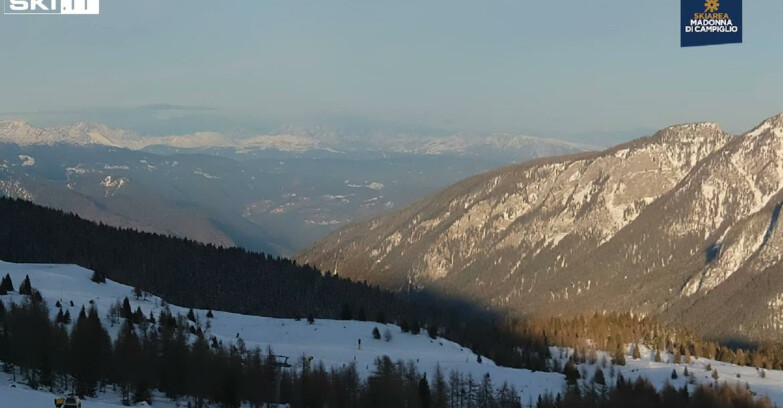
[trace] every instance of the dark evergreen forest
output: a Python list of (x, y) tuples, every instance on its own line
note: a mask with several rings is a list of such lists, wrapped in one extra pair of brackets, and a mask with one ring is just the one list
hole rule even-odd
[(241, 248), (225, 248), (202, 244), (191, 240), (100, 225), (81, 219), (75, 215), (39, 206), (23, 200), (0, 198), (0, 260), (27, 263), (61, 263), (76, 264), (95, 271), (97, 280), (108, 278), (156, 295), (180, 306), (276, 317), (298, 318), (311, 317), (350, 320), (368, 320), (397, 323), (415, 333), (424, 330), (433, 335), (440, 335), (463, 345), (504, 365), (545, 369), (549, 350), (543, 341), (501, 330), (496, 317), (467, 305), (425, 293), (393, 294), (362, 282), (353, 282), (286, 259), (248, 251)]

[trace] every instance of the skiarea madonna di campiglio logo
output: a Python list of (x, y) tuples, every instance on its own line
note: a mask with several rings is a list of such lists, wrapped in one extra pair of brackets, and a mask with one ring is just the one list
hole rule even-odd
[(681, 0), (681, 47), (736, 43), (742, 43), (742, 0)]

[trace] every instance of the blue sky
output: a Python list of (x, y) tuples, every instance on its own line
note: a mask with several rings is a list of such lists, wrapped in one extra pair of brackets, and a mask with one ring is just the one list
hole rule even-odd
[(714, 120), (731, 132), (745, 131), (770, 115), (783, 112), (783, 24), (783, 2), (771, 0), (745, 1), (744, 44), (682, 49), (679, 45), (679, 1), (523, 1), (447, 1), (285, 0), (209, 1), (195, 0), (102, 0), (100, 16), (0, 16), (0, 37), (4, 40), (0, 61), (0, 118), (17, 117), (47, 124), (85, 119), (152, 133), (237, 129), (261, 130), (285, 124), (421, 130), (510, 131), (576, 140), (630, 138), (673, 123)]

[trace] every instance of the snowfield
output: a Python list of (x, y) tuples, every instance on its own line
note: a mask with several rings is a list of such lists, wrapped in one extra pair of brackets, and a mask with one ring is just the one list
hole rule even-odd
[[(270, 318), (213, 311), (214, 318), (206, 318), (207, 310), (193, 310), (203, 328), (209, 322), (208, 337), (215, 336), (226, 345), (242, 339), (248, 347), (272, 348), (275, 354), (290, 356), (296, 370), (296, 359), (304, 355), (329, 367), (339, 367), (355, 362), (361, 376), (366, 377), (372, 374), (374, 359), (387, 354), (393, 360), (415, 361), (419, 368), (431, 378), (438, 364), (447, 376), (450, 371), (458, 371), (478, 379), (488, 372), (497, 387), (507, 381), (520, 391), (523, 404), (535, 401), (539, 394), (547, 392), (559, 393), (565, 385), (564, 375), (501, 367), (482, 355), (482, 363), (477, 363), (477, 356), (468, 349), (445, 339), (430, 339), (426, 333), (415, 335), (402, 333), (398, 326), (390, 324), (384, 325), (373, 322), (343, 321), (317, 319), (313, 325), (304, 320)], [(16, 290), (28, 274), (34, 288), (41, 292), (49, 307), (52, 319), (57, 314), (56, 301), (60, 301), (64, 310), (69, 310), (74, 322), (82, 306), (89, 308), (91, 301), (97, 307), (104, 324), (112, 337), (116, 337), (120, 324), (112, 324), (107, 314), (111, 305), (127, 297), (134, 311), (139, 306), (146, 316), (152, 312), (156, 317), (161, 309), (162, 299), (150, 295), (141, 299), (135, 298), (131, 287), (107, 280), (104, 285), (91, 282), (92, 271), (73, 265), (15, 264), (0, 261), (0, 277), (10, 274)], [(738, 383), (761, 395), (767, 395), (776, 405), (783, 405), (783, 372), (767, 370), (763, 379), (759, 370), (703, 359), (695, 359), (686, 367), (694, 374), (695, 382), (708, 384), (714, 381), (705, 367), (709, 364), (718, 371), (721, 382)], [(615, 376), (611, 376), (611, 367), (604, 368), (607, 382), (612, 382), (620, 372), (627, 378), (645, 377), (659, 387), (668, 382), (679, 388), (688, 382), (683, 373), (686, 364), (654, 363), (652, 351), (642, 348), (642, 360), (633, 360), (627, 352), (627, 366), (614, 368)], [(53, 395), (47, 392), (32, 390), (22, 384), (13, 384), (7, 374), (0, 374), (0, 406), (7, 408), (38, 406), (52, 406)], [(83, 407), (121, 407), (119, 395), (108, 393), (84, 402)], [(15, 292), (0, 298), (6, 304), (23, 301), (23, 297)], [(154, 406), (174, 406), (171, 401), (159, 396), (153, 401)], [(596, 366), (584, 364), (578, 367), (591, 379)], [(168, 304), (173, 314), (186, 314), (189, 309)], [(374, 340), (371, 333), (376, 326), (381, 331), (382, 340)], [(382, 338), (387, 329), (393, 338), (387, 342)], [(673, 368), (680, 377), (674, 381), (670, 378)], [(553, 357), (560, 358), (560, 349), (553, 348)], [(674, 361), (671, 355), (663, 355), (664, 361)], [(602, 358), (607, 353), (599, 353), (599, 365)]]
[[(237, 333), (249, 348), (259, 347), (265, 352), (269, 345), (275, 354), (289, 356), (296, 370), (296, 359), (304, 355), (329, 367), (339, 367), (355, 362), (361, 376), (366, 377), (372, 373), (375, 359), (386, 354), (393, 360), (415, 361), (420, 371), (427, 372), (431, 379), (438, 363), (446, 375), (453, 370), (472, 375), (478, 380), (486, 373), (490, 374), (493, 382), (499, 386), (505, 381), (519, 389), (524, 402), (546, 392), (558, 392), (564, 386), (564, 376), (558, 373), (547, 373), (501, 367), (482, 355), (482, 363), (477, 363), (477, 356), (468, 349), (445, 339), (432, 340), (424, 331), (420, 335), (404, 334), (397, 325), (384, 325), (373, 322), (343, 321), (316, 319), (313, 325), (303, 320), (270, 318), (213, 311), (214, 318), (206, 318), (207, 310), (193, 310), (203, 328), (208, 321), (211, 327), (206, 336), (215, 336), (225, 344), (237, 342)], [(16, 290), (28, 274), (33, 287), (41, 292), (50, 309), (52, 319), (57, 315), (56, 301), (60, 300), (64, 311), (69, 310), (74, 323), (82, 306), (89, 309), (91, 300), (95, 305), (109, 334), (115, 339), (121, 324), (112, 324), (107, 314), (111, 305), (128, 297), (133, 311), (139, 306), (146, 316), (151, 312), (157, 317), (161, 307), (161, 299), (153, 296), (136, 300), (131, 287), (108, 280), (103, 285), (91, 281), (92, 271), (73, 265), (13, 264), (0, 261), (0, 276), (10, 275)], [(45, 394), (46, 406), (51, 405), (51, 394), (28, 390), (19, 390), (25, 386), (18, 383), (14, 393), (26, 392)], [(2, 297), (6, 303), (23, 301), (23, 296), (13, 293)], [(186, 315), (189, 309), (167, 304), (172, 313)], [(372, 331), (377, 326), (382, 335), (382, 340), (373, 340)], [(383, 341), (383, 335), (387, 328), (392, 334), (391, 342)], [(6, 386), (0, 393), (0, 401), (4, 401)], [(4, 404), (0, 404), (4, 408), (14, 408)], [(361, 338), (361, 351), (357, 346)]]

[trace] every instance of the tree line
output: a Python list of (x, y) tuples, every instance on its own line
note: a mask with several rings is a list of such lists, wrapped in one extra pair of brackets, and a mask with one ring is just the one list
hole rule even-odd
[(610, 313), (586, 314), (572, 317), (553, 316), (549, 317), (505, 320), (500, 324), (501, 330), (512, 333), (519, 337), (531, 339), (547, 344), (576, 349), (581, 361), (594, 360), (597, 349), (612, 353), (615, 364), (625, 364), (626, 345), (631, 344), (633, 358), (641, 358), (638, 345), (646, 345), (651, 351), (651, 358), (656, 361), (664, 361), (662, 355), (669, 353), (669, 363), (688, 363), (694, 358), (705, 358), (730, 363), (737, 365), (779, 370), (783, 369), (783, 343), (765, 343), (742, 347), (729, 345), (705, 339), (690, 329), (677, 325), (663, 323), (654, 318), (634, 315), (630, 313)]
[(744, 388), (726, 386), (698, 387), (691, 393), (686, 387), (678, 390), (667, 384), (659, 393), (647, 380), (625, 381), (620, 374), (615, 384), (608, 384), (599, 367), (592, 379), (578, 380), (579, 374), (567, 375), (567, 386), (559, 393), (539, 396), (534, 400), (531, 394), (524, 403), (518, 390), (506, 383), (496, 385), (488, 373), (478, 378), (454, 371), (447, 374), (437, 366), (431, 377), (420, 371), (414, 362), (392, 361), (387, 355), (377, 358), (371, 375), (362, 379), (354, 363), (328, 368), (304, 354), (288, 367), (271, 349), (247, 348), (241, 339), (227, 346), (208, 334), (199, 323), (185, 315), (174, 315), (164, 307), (157, 316), (140, 317), (123, 303), (116, 306), (116, 313), (122, 321), (118, 335), (113, 341), (102, 324), (96, 307), (83, 308), (70, 329), (67, 323), (50, 320), (47, 304), (34, 296), (29, 296), (20, 304), (0, 302), (0, 358), (6, 371), (35, 388), (71, 391), (82, 396), (93, 396), (110, 388), (118, 391), (123, 403), (130, 405), (144, 401), (151, 403), (154, 389), (191, 407), (204, 407), (212, 403), (227, 407), (238, 407), (245, 402), (255, 407), (289, 404), (293, 408), (339, 407), (356, 408), (520, 408), (524, 407), (557, 408), (672, 407), (676, 408), (727, 407), (766, 408), (772, 406), (764, 399), (757, 400)]
[(0, 197), (0, 259), (11, 262), (58, 263), (76, 264), (95, 271), (94, 281), (101, 282), (110, 279), (156, 295), (180, 306), (273, 317), (296, 318), (313, 317), (335, 319), (376, 321), (380, 323), (397, 323), (414, 331), (423, 330), (455, 341), (506, 366), (545, 369), (549, 351), (547, 345), (536, 339), (524, 338), (497, 326), (498, 317), (464, 304), (429, 293), (411, 293), (395, 294), (363, 282), (355, 282), (287, 259), (235, 248), (223, 248), (186, 239), (113, 227), (86, 221), (73, 214), (38, 206), (27, 201)]

